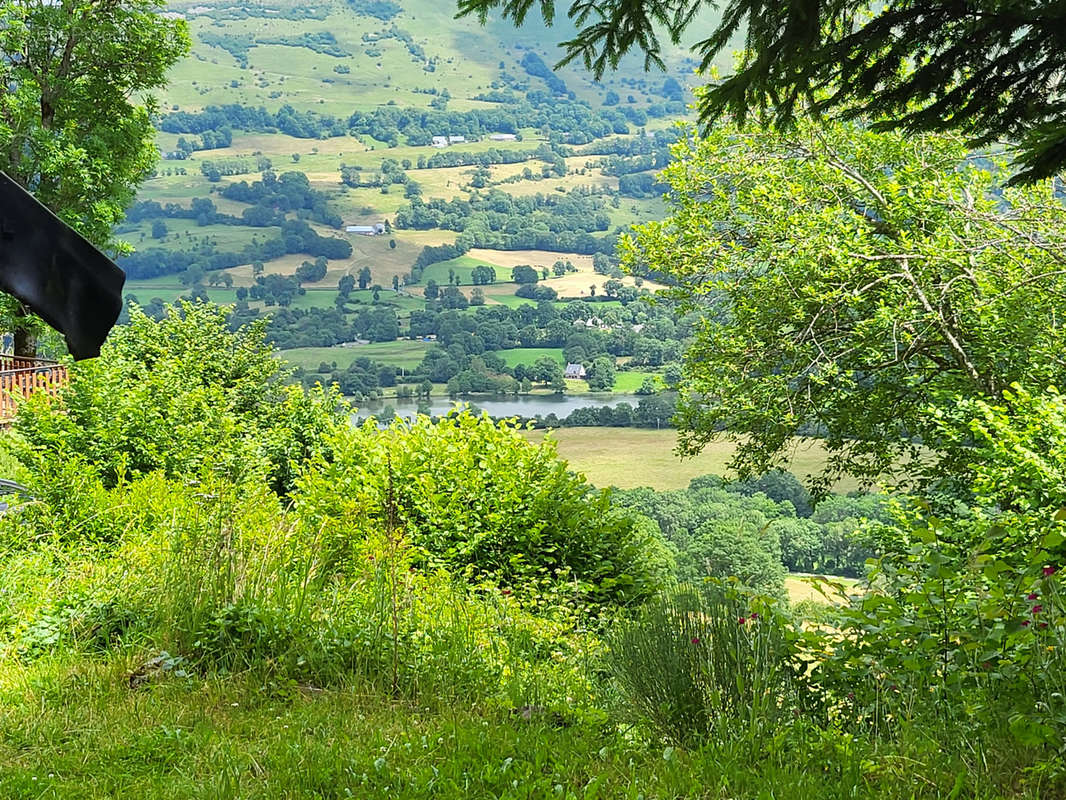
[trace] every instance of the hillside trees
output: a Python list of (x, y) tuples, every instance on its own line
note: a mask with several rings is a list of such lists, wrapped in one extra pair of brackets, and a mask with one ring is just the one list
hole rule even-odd
[(742, 476), (762, 474), (780, 463), (783, 452), (795, 436), (823, 435), (830, 455), (819, 485), (846, 473), (868, 479), (901, 469), (901, 460), (934, 454), (930, 472), (958, 473), (966, 462), (965, 447), (943, 427), (958, 397), (996, 398), (1015, 381), (1036, 386), (1061, 385), (1065, 376), (1059, 320), (1066, 254), (1066, 211), (1047, 183), (1028, 188), (1005, 187), (1009, 174), (997, 163), (969, 155), (961, 137), (945, 135), (904, 136), (846, 123), (821, 128), (807, 122), (788, 132), (719, 126), (707, 138), (683, 140), (664, 176), (675, 194), (669, 219), (647, 225), (626, 246), (628, 264), (647, 264), (677, 281), (679, 295), (705, 316), (688, 357), (680, 410), (684, 450), (692, 452), (721, 435), (738, 441), (735, 465)]
[[(0, 168), (95, 245), (112, 251), (122, 249), (111, 233), (139, 184), (149, 173), (157, 156), (150, 116), (156, 106), (149, 93), (164, 86), (167, 70), (187, 52), (189, 41), (184, 21), (159, 16), (163, 4), (154, 0), (118, 0), (104, 4), (82, 0), (42, 3), (25, 0), (4, 0), (0, 10)], [(36, 324), (28, 321), (23, 306), (8, 298), (2, 310), (16, 330), (16, 353), (34, 356)]]

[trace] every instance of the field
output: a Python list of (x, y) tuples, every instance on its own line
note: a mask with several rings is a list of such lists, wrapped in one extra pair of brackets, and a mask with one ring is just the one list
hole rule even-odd
[(285, 350), (278, 353), (278, 357), (296, 366), (315, 371), (321, 362), (329, 363), (336, 362), (338, 369), (347, 369), (357, 358), (366, 357), (408, 369), (415, 367), (420, 363), (429, 344), (417, 341), (398, 340), (394, 342), (384, 342), (348, 347), (308, 347)]
[(495, 352), (504, 360), (506, 366), (513, 367), (519, 364), (531, 365), (541, 358), (548, 357), (562, 364), (563, 360), (563, 352), (561, 348), (517, 348)]
[[(602, 487), (614, 486), (625, 489), (646, 486), (659, 490), (684, 489), (693, 478), (707, 474), (730, 475), (727, 465), (735, 446), (724, 442), (711, 443), (697, 456), (681, 460), (674, 451), (677, 438), (676, 431), (593, 427), (589, 428), (562, 428), (551, 431), (549, 435), (557, 442), (559, 456), (569, 462), (572, 469), (584, 473), (594, 485)], [(787, 468), (802, 480), (806, 475), (820, 471), (824, 461), (824, 451), (816, 444), (796, 449)], [(858, 488), (854, 481), (844, 480), (834, 487), (836, 491), (845, 492)], [(533, 442), (545, 436), (544, 431), (529, 431), (526, 435)]]
[[(549, 45), (561, 34), (534, 23), (518, 30), (492, 23), (483, 28), (474, 19), (454, 20), (450, 9), (418, 0), (404, 4), (397, 17), (387, 22), (339, 6), (326, 9), (324, 18), (282, 19), (292, 4), (286, 0), (246, 17), (230, 14), (226, 5), (188, 1), (169, 5), (188, 19), (193, 39), (193, 53), (173, 70), (169, 87), (160, 99), (163, 110), (195, 112), (207, 106), (234, 103), (275, 111), (284, 105), (345, 119), (352, 113), (388, 106), (426, 108), (447, 88), (447, 110), (495, 109), (498, 104), (472, 99), (475, 95), (520, 77), (536, 89), (540, 79), (531, 79), (518, 63), (530, 49), (551, 62)], [(384, 157), (400, 161), (425, 198), (469, 199), (476, 190), (471, 184), (473, 166), (418, 167), (418, 162), (439, 152), (432, 147), (376, 141), (367, 135), (308, 138), (236, 129), (230, 146), (192, 152), (186, 159), (161, 161), (156, 174), (143, 184), (137, 198), (189, 207), (193, 198), (210, 198), (220, 212), (239, 217), (248, 205), (218, 196), (232, 182), (259, 180), (260, 172), (223, 176), (213, 183), (201, 170), (204, 161), (268, 159), (275, 174), (291, 170), (305, 173), (314, 189), (324, 192), (345, 225), (375, 223), (392, 218), (408, 201), (401, 185), (348, 187), (341, 183), (341, 166), (356, 166), (370, 174), (380, 169)], [(444, 284), (451, 268), (463, 285), (470, 285), (470, 269), (480, 262), (496, 266), (499, 284), (485, 289), (488, 303), (514, 307), (528, 302), (515, 297), (509, 269), (518, 263), (547, 268), (558, 259), (571, 260), (580, 272), (546, 281), (564, 297), (586, 297), (593, 282), (600, 292), (605, 276), (593, 274), (589, 255), (538, 250), (499, 251), (475, 249), (453, 263), (432, 264), (421, 278)], [(341, 276), (370, 268), (373, 283), (388, 287), (394, 277), (406, 277), (423, 246), (455, 242), (454, 230), (392, 230), (386, 236), (367, 237), (314, 225), (320, 234), (346, 238), (354, 248), (350, 258), (331, 261), (318, 289), (334, 287)], [(617, 191), (618, 179), (602, 173), (592, 156), (565, 157), (567, 175), (542, 178), (537, 161), (491, 165), (488, 185), (514, 195), (545, 194), (585, 187), (597, 191)], [(205, 236), (224, 252), (238, 251), (254, 239), (276, 235), (278, 229), (225, 225), (200, 226), (193, 220), (166, 218), (167, 236), (153, 240), (150, 220), (124, 226), (123, 235), (137, 250), (152, 247), (185, 249)], [(640, 109), (661, 101), (660, 80), (646, 76), (638, 59), (626, 58), (618, 70), (596, 81), (580, 67), (566, 68), (558, 73), (580, 100), (600, 109), (609, 90), (627, 98), (625, 105)], [(626, 199), (607, 208), (614, 229), (659, 216), (663, 207), (658, 199)], [(471, 141), (448, 149), (474, 155), (493, 149), (534, 151), (545, 143), (544, 131), (524, 128), (515, 142)], [(683, 50), (669, 44), (664, 51), (668, 74), (691, 86), (695, 83)], [(290, 275), (307, 256), (296, 253), (266, 262), (266, 272)], [(337, 52), (330, 54), (297, 42), (301, 36), (332, 36)], [(249, 264), (227, 270), (238, 287), (254, 283)], [(174, 274), (156, 296), (171, 301), (184, 291)], [(157, 145), (165, 153), (176, 151), (179, 134), (158, 132)], [(217, 43), (242, 39), (251, 44), (240, 59)], [(331, 307), (331, 299), (304, 296), (295, 307)], [(644, 128), (652, 131), (672, 124), (669, 119), (650, 118)], [(146, 287), (133, 280), (126, 289), (143, 301)], [(289, 38), (289, 45), (259, 40)], [(392, 34), (410, 35), (410, 46)]]

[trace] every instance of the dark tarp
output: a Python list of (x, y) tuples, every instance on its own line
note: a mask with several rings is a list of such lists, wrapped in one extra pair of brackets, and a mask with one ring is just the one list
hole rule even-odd
[(82, 236), (77, 233), (4, 173), (0, 171), (0, 289), (14, 296), (51, 326), (64, 335), (69, 351), (76, 360), (98, 356), (103, 343), (120, 314), (125, 275), (113, 262)]

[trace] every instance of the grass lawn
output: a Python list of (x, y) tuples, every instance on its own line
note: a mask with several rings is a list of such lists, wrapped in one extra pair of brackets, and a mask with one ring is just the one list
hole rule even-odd
[[(585, 702), (549, 708), (527, 720), (517, 709), (426, 696), (402, 701), (360, 684), (323, 688), (246, 673), (160, 678), (131, 690), (128, 676), (155, 653), (141, 652), (98, 658), (47, 660), (0, 668), (0, 795), (7, 800), (42, 798), (197, 800), (353, 798), (390, 800), (492, 798), (511, 800), (560, 797), (581, 800), (692, 797), (866, 798), (943, 796), (930, 791), (911, 792), (894, 763), (870, 777), (824, 758), (754, 759), (738, 748), (715, 750), (648, 745), (603, 723), (605, 715), (585, 711)], [(951, 785), (950, 763), (925, 766), (931, 786)]]
[[(644, 486), (662, 490), (685, 488), (692, 478), (707, 474), (730, 475), (727, 466), (735, 446), (726, 442), (716, 442), (709, 445), (697, 456), (683, 460), (674, 453), (677, 437), (675, 430), (591, 427), (587, 428), (562, 428), (551, 431), (551, 436), (557, 443), (560, 457), (568, 461), (572, 469), (584, 473), (594, 485), (604, 487), (634, 488)], [(818, 445), (801, 445), (794, 452), (788, 468), (802, 480), (808, 474), (821, 470), (824, 460), (824, 451)], [(852, 479), (837, 483), (834, 490), (844, 492), (856, 489), (857, 485)], [(524, 435), (535, 442), (544, 436), (544, 431), (530, 431)]]
[(540, 358), (547, 357), (561, 363), (563, 362), (563, 348), (515, 348), (515, 349), (496, 351), (496, 354), (503, 358), (507, 366), (512, 368), (518, 364), (531, 365)]
[(500, 268), (485, 261), (466, 255), (428, 265), (423, 271), (419, 285), (426, 285), (429, 280), (433, 280), (443, 287), (448, 285), (451, 272), (457, 277), (460, 285), (473, 285), (472, 272), (475, 267), (482, 265), (493, 266), (497, 273), (497, 280), (508, 276), (502, 274)]
[(616, 379), (614, 387), (614, 393), (631, 394), (636, 392), (648, 377), (657, 378), (657, 374), (649, 372), (627, 371), (621, 371), (616, 373)]
[[(785, 587), (790, 603), (794, 605), (803, 602), (810, 601), (821, 604), (827, 604), (831, 601), (815, 588), (812, 578), (817, 577), (800, 573), (791, 573), (785, 579)], [(857, 579), (837, 576), (825, 576), (835, 583), (839, 583), (849, 588), (858, 584)], [(826, 591), (830, 593), (830, 597), (835, 603), (836, 599), (832, 590), (826, 587)]]
[(339, 369), (347, 369), (358, 357), (368, 357), (374, 360), (408, 369), (418, 366), (430, 344), (417, 341), (398, 340), (391, 342), (383, 342), (351, 347), (308, 347), (279, 351), (278, 356), (291, 364), (312, 370), (316, 369), (321, 362), (336, 362)]

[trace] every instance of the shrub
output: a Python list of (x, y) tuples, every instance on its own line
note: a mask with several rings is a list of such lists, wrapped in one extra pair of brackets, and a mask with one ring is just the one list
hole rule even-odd
[(556, 458), (553, 444), (529, 445), (514, 426), (464, 411), (435, 424), (420, 416), (413, 424), (399, 419), (382, 432), (372, 420), (359, 429), (336, 429), (327, 442), (334, 459), (319, 458), (297, 482), (296, 507), (304, 523), (323, 531), (324, 547), (340, 566), (354, 546), (385, 526), (386, 495), (394, 491), (396, 522), (414, 549), (414, 565), (426, 571), (440, 566), (478, 582), (486, 580), (533, 598), (541, 590), (552, 589), (594, 604), (637, 601), (653, 592), (669, 562), (660, 540), (643, 532), (628, 515), (611, 510), (607, 492), (597, 492)]
[(15, 454), (29, 470), (32, 490), (46, 496), (70, 487), (55, 479), (69, 471), (65, 465), (76, 460), (89, 469), (107, 489), (126, 479), (159, 471), (174, 479), (197, 475), (203, 467), (229, 464), (237, 470), (261, 469), (278, 492), (290, 489), (293, 463), (303, 462), (316, 448), (325, 429), (346, 419), (346, 410), (338, 395), (321, 391), (309, 393), (283, 386), (281, 368), (264, 341), (261, 323), (229, 331), (229, 312), (216, 306), (184, 303), (157, 322), (134, 308), (128, 326), (116, 328), (97, 359), (71, 365), (70, 382), (57, 401), (39, 393), (20, 405), (15, 422)]

